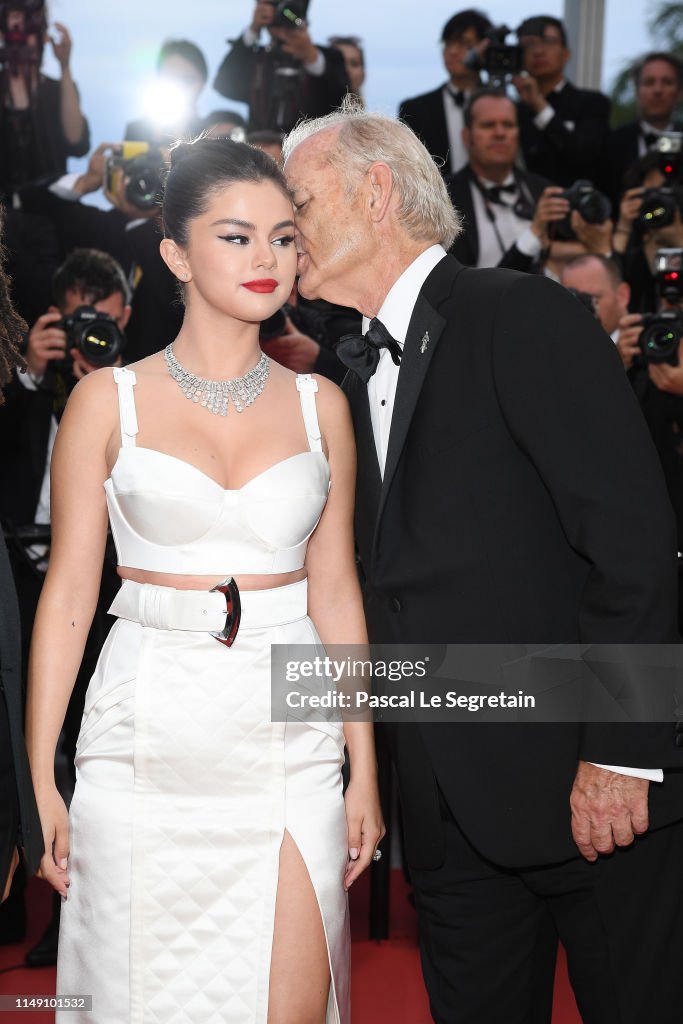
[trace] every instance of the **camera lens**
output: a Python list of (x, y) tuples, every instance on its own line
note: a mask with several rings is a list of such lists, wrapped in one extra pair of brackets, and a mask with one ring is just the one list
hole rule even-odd
[(109, 365), (116, 359), (121, 348), (119, 341), (120, 333), (116, 325), (102, 321), (85, 328), (81, 334), (79, 348), (85, 358), (90, 362), (99, 366)]
[(674, 220), (677, 203), (674, 196), (663, 191), (656, 190), (649, 195), (645, 194), (641, 207), (637, 223), (644, 230), (656, 229), (670, 225)]
[(680, 328), (671, 324), (665, 324), (660, 322), (645, 328), (640, 338), (640, 346), (645, 358), (648, 362), (657, 363), (669, 362), (676, 366), (677, 360), (677, 352), (680, 335)]

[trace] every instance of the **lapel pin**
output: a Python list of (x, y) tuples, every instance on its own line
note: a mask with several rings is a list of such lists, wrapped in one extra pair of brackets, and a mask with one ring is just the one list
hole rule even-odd
[(424, 354), (426, 351), (429, 344), (429, 334), (427, 330), (422, 338), (420, 348), (421, 353)]

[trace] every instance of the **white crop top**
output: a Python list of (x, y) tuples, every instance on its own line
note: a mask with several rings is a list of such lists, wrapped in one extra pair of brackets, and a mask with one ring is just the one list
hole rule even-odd
[(176, 457), (136, 445), (138, 426), (134, 398), (135, 372), (124, 368), (113, 368), (118, 391), (121, 426), (121, 447), (109, 479), (104, 484), (112, 532), (119, 565), (142, 570), (178, 574), (228, 576), (242, 574), (273, 574), (293, 571), (303, 567), (308, 540), (323, 513), (330, 485), (330, 468), (322, 449), (315, 399), (317, 384), (309, 374), (296, 377), (310, 449), (273, 464), (239, 489), (226, 490), (196, 467)]

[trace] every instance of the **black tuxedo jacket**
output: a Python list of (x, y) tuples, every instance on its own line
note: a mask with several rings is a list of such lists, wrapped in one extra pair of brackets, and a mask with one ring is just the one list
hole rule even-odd
[[(469, 270), (447, 255), (426, 280), (411, 318), (399, 375), (383, 483), (380, 478), (365, 386), (351, 372), (345, 380), (358, 446), (356, 534), (365, 580), (365, 608), (372, 643), (676, 643), (676, 537), (671, 509), (655, 451), (614, 346), (591, 315), (566, 291), (544, 278), (500, 269)], [(409, 864), (437, 868), (444, 856), (437, 783), (466, 836), (486, 858), (507, 866), (547, 864), (575, 857), (568, 801), (578, 760), (643, 767), (683, 767), (674, 725), (532, 725), (430, 723), (389, 725), (401, 789)], [(683, 817), (683, 777), (673, 772), (662, 786), (651, 786), (651, 820), (656, 825)]]
[(33, 523), (42, 484), (46, 462), (54, 395), (47, 387), (34, 391), (27, 390), (15, 375), (4, 391), (5, 401), (0, 410), (0, 522), (17, 526)]
[(600, 92), (580, 89), (568, 81), (559, 93), (552, 92), (546, 98), (556, 114), (542, 131), (534, 125), (534, 112), (526, 105), (518, 102), (518, 114), (521, 146), (527, 170), (543, 176), (554, 184), (568, 186), (578, 179), (590, 179), (595, 185), (599, 182), (602, 163), (602, 154), (609, 132), (610, 101)]
[[(446, 183), (452, 203), (463, 218), (463, 231), (456, 239), (450, 252), (465, 266), (475, 266), (479, 255), (479, 235), (471, 189), (471, 173), (468, 166), (457, 173), (448, 177)], [(525, 272), (529, 271), (533, 263), (533, 258), (524, 254), (513, 244), (501, 257), (498, 266)], [(550, 182), (538, 176), (517, 170), (517, 177), (523, 181), (535, 202)]]
[[(623, 189), (623, 180), (626, 170), (639, 158), (640, 120), (635, 120), (622, 125), (611, 132), (603, 154), (602, 187), (612, 200), (615, 214), (617, 216), (619, 203)], [(676, 123), (673, 130), (682, 131), (683, 125)]]
[(443, 104), (443, 85), (433, 91), (404, 101), (400, 105), (398, 115), (419, 137), (429, 152), (437, 161), (444, 176), (450, 174), (450, 158), (448, 133)]
[[(274, 128), (272, 117), (272, 102), (275, 67), (273, 51), (269, 48), (245, 46), (242, 38), (233, 41), (231, 49), (224, 59), (214, 79), (213, 87), (220, 95), (249, 104), (249, 125), (251, 130)], [(318, 48), (324, 55), (326, 67), (322, 76), (312, 76), (303, 71), (300, 76), (289, 129), (301, 118), (315, 118), (330, 113), (340, 105), (348, 89), (349, 84), (342, 55), (337, 49), (320, 46)]]
[(16, 845), (23, 846), (29, 874), (35, 874), (44, 851), (44, 841), (34, 795), (29, 764), (23, 738), (19, 619), (17, 601), (4, 540), (0, 532), (0, 886), (4, 886), (13, 849)]

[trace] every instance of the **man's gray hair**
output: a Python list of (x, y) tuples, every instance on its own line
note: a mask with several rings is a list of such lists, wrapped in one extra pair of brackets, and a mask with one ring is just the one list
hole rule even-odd
[(295, 148), (311, 137), (327, 129), (339, 128), (336, 146), (329, 151), (328, 159), (348, 180), (347, 190), (352, 194), (356, 185), (374, 162), (385, 163), (392, 172), (393, 188), (399, 199), (398, 218), (409, 237), (416, 241), (439, 241), (447, 250), (461, 231), (461, 219), (452, 204), (442, 176), (427, 150), (408, 126), (389, 116), (367, 111), (352, 97), (347, 97), (340, 109), (326, 116), (301, 122), (286, 137), (283, 147), (283, 161), (287, 160)]

